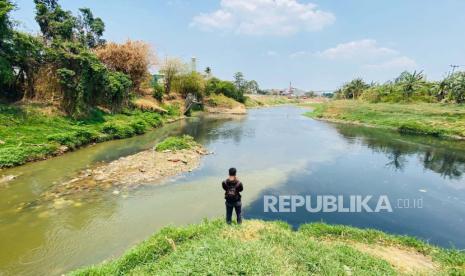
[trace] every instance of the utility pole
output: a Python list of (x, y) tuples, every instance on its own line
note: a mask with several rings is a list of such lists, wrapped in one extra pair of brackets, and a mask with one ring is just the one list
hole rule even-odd
[(450, 66), (452, 69), (451, 75), (454, 74), (455, 70), (455, 69), (460, 67), (460, 65), (456, 65), (452, 64)]

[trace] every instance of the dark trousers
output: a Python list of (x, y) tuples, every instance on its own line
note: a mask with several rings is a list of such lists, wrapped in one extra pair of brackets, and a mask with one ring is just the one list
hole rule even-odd
[(234, 209), (237, 217), (237, 223), (240, 224), (241, 224), (242, 220), (241, 213), (241, 202), (240, 200), (238, 201), (227, 201), (225, 202), (226, 208), (226, 222), (229, 224), (231, 224), (232, 216), (233, 209)]

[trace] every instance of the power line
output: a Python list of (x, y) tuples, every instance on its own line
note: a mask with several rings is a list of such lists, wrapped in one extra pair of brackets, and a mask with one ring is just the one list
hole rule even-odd
[(452, 69), (451, 75), (452, 74), (455, 72), (455, 69), (460, 67), (460, 65), (450, 64), (452, 65), (449, 65)]

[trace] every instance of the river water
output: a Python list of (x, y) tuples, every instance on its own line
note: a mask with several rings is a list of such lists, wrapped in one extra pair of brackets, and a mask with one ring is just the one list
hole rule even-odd
[[(247, 116), (229, 117), (199, 117), (174, 123), (138, 137), (102, 143), (57, 157), (0, 172), (19, 176), (8, 185), (0, 186), (0, 275), (58, 275), (84, 265), (94, 264), (119, 255), (132, 246), (148, 237), (155, 231), (166, 225), (181, 225), (222, 216), (224, 212), (223, 194), (220, 184), (230, 166), (238, 167), (238, 175), (244, 184), (243, 205), (245, 218), (277, 219), (286, 221), (295, 227), (302, 223), (319, 221), (380, 229), (391, 233), (413, 235), (434, 244), (446, 247), (465, 248), (465, 143), (442, 140), (429, 137), (401, 135), (393, 132), (362, 127), (336, 124), (313, 120), (303, 116), (304, 109), (290, 106), (251, 110)], [(37, 200), (55, 185), (72, 178), (80, 171), (96, 163), (109, 161), (152, 147), (165, 136), (188, 133), (215, 154), (204, 157), (199, 169), (167, 181), (161, 185), (151, 185), (118, 194), (107, 191), (77, 197), (71, 205), (61, 205)], [(297, 208), (296, 212), (264, 212), (264, 196), (277, 196), (281, 195), (322, 196), (340, 196), (347, 200), (354, 195), (377, 198), (387, 196), (393, 212), (309, 212), (304, 208)]]

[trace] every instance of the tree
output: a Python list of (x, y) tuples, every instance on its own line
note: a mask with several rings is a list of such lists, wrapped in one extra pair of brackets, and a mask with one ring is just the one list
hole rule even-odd
[[(13, 31), (12, 28), (12, 23), (8, 14), (14, 9), (14, 5), (8, 0), (4, 1), (0, 1), (0, 91), (2, 94), (6, 93), (14, 80), (14, 71), (11, 62), (10, 58), (12, 49), (13, 49), (11, 41)], [(5, 97), (7, 95), (0, 95)]]
[(418, 89), (419, 89), (424, 82), (424, 76), (422, 71), (417, 72), (416, 70), (412, 73), (405, 71), (401, 73), (399, 77), (395, 79), (394, 83), (400, 86), (402, 89), (404, 96), (408, 98)]
[(13, 42), (14, 48), (12, 52), (12, 61), (15, 66), (16, 78), (19, 82), (17, 85), (24, 92), (23, 99), (31, 99), (35, 97), (35, 90), (34, 88), (37, 69), (43, 61), (44, 57), (43, 54), (44, 46), (38, 38), (22, 32), (14, 32), (13, 37)]
[(105, 25), (102, 19), (98, 18), (94, 18), (93, 14), (89, 8), (82, 8), (78, 10), (82, 13), (78, 16), (78, 24), (79, 40), (84, 44), (91, 48), (94, 48), (101, 45), (105, 44), (105, 40), (102, 37), (105, 30)]
[(366, 89), (370, 86), (364, 82), (361, 78), (357, 78), (343, 85), (342, 87), (335, 91), (336, 98), (352, 99), (356, 99), (359, 98)]
[(244, 92), (244, 91), (246, 87), (246, 81), (242, 72), (236, 72), (234, 75), (234, 83), (237, 89), (240, 91)]
[(221, 80), (215, 77), (214, 77), (207, 79), (205, 90), (205, 95), (208, 96), (212, 94), (217, 94), (217, 91), (218, 85), (221, 81)]
[(133, 87), (136, 92), (140, 92), (142, 82), (146, 79), (149, 74), (149, 66), (156, 64), (156, 58), (149, 44), (141, 41), (133, 41), (129, 40), (122, 44), (112, 43), (106, 44), (96, 49), (95, 52), (99, 59), (111, 70), (122, 72), (130, 77), (133, 84)]
[(211, 77), (211, 72), (212, 74), (211, 69), (211, 68), (207, 66), (205, 70), (205, 72), (208, 78)]
[(205, 81), (202, 76), (202, 75), (197, 72), (192, 72), (180, 75), (176, 77), (175, 84), (176, 90), (185, 98), (190, 94), (195, 95), (198, 99), (202, 99), (204, 94), (205, 88)]
[(164, 76), (165, 93), (168, 94), (171, 92), (173, 82), (178, 74), (182, 71), (185, 66), (184, 65), (181, 60), (180, 60), (176, 58), (166, 58), (164, 62), (161, 67), (160, 71)]
[(257, 94), (259, 90), (259, 86), (257, 82), (255, 80), (251, 80), (246, 82), (246, 92), (252, 94)]
[(63, 10), (56, 0), (34, 0), (36, 8), (36, 20), (40, 27), (42, 33), (45, 39), (50, 42), (55, 39), (68, 40), (72, 40), (75, 36), (75, 31), (78, 25), (76, 17), (74, 17), (70, 11)]
[(444, 80), (445, 84), (444, 86), (445, 93), (449, 100), (453, 101), (457, 103), (464, 103), (465, 101), (465, 72), (456, 72)]

